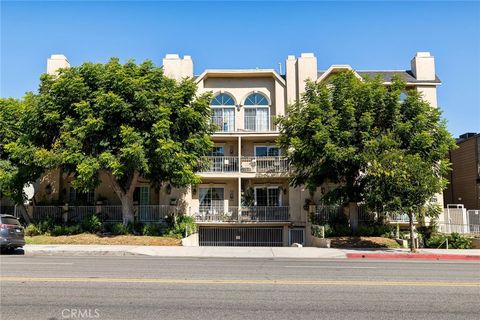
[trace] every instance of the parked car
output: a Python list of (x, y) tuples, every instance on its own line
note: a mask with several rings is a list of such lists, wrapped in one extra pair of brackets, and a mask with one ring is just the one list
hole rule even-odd
[(24, 229), (21, 225), (17, 218), (11, 215), (2, 214), (0, 216), (0, 246), (1, 250), (11, 250), (25, 246)]

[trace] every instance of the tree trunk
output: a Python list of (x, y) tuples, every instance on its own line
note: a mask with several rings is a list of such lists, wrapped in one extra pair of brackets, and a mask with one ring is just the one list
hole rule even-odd
[(411, 252), (414, 252), (415, 250), (415, 245), (414, 232), (414, 228), (413, 217), (414, 217), (413, 213), (410, 213), (409, 216), (409, 222), (410, 240), (410, 248)]
[(120, 199), (122, 204), (122, 220), (124, 225), (126, 225), (129, 223), (133, 223), (134, 221), (134, 212), (133, 199), (133, 195), (129, 196), (129, 195), (125, 193), (121, 193)]
[(136, 170), (131, 176), (128, 183), (126, 188), (122, 188), (114, 176), (110, 173), (108, 174), (111, 182), (111, 186), (119, 198), (121, 202), (122, 206), (122, 220), (124, 225), (134, 222), (134, 216), (133, 195), (139, 175), (139, 174)]
[(358, 227), (358, 204), (355, 202), (350, 202), (348, 203), (349, 213), (349, 218), (351, 230), (355, 233), (357, 231)]

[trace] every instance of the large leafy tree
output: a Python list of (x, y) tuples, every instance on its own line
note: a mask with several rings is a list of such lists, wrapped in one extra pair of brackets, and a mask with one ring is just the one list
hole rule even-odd
[(27, 112), (27, 101), (31, 100), (32, 95), (27, 95), (23, 101), (12, 98), (0, 98), (0, 193), (10, 198), (16, 203), (23, 203), (24, 198), (23, 189), (26, 184), (35, 182), (42, 172), (42, 167), (34, 162), (33, 155), (33, 149), (26, 143), (24, 148), (17, 149), (13, 149), (11, 143), (25, 141), (23, 120)]
[[(445, 177), (450, 165), (446, 156), (456, 145), (454, 140), (448, 132), (439, 110), (431, 107), (428, 103), (422, 100), (418, 92), (412, 91), (406, 99), (400, 106), (397, 123), (393, 128), (370, 143), (366, 151), (370, 160), (366, 171), (368, 176), (365, 188), (364, 198), (369, 207), (380, 208), (384, 211), (407, 213), (409, 217), (410, 239), (414, 239), (414, 219), (425, 216), (436, 217), (441, 211), (437, 204), (430, 199), (436, 194), (441, 192), (448, 185)], [(410, 241), (410, 247), (414, 250), (414, 241)]]
[[(398, 78), (393, 80), (391, 86), (385, 86), (380, 78), (359, 80), (353, 72), (342, 72), (332, 77), (329, 81), (320, 83), (308, 82), (302, 99), (288, 108), (288, 116), (280, 119), (281, 133), (279, 144), (285, 151), (293, 166), (292, 184), (296, 186), (305, 185), (312, 191), (326, 182), (335, 183), (336, 187), (324, 196), (322, 201), (349, 204), (351, 219), (357, 215), (357, 203), (368, 199), (367, 205), (378, 211), (384, 210), (383, 202), (390, 202), (394, 195), (387, 193), (366, 196), (366, 192), (371, 192), (379, 175), (372, 170), (372, 163), (381, 163), (377, 155), (391, 146), (381, 144), (389, 138), (398, 151), (410, 155), (415, 156), (419, 159), (421, 167), (438, 168), (435, 172), (430, 169), (431, 179), (426, 179), (421, 183), (441, 178), (439, 174), (447, 169), (445, 156), (454, 143), (441, 120), (439, 111), (433, 108), (414, 91), (408, 91), (408, 98), (402, 102), (401, 95), (406, 91), (404, 83)], [(427, 187), (428, 191), (423, 197), (423, 203), (441, 189), (437, 185)]]
[[(157, 68), (149, 60), (138, 65), (131, 61), (121, 65), (117, 58), (112, 58), (107, 64), (85, 63), (79, 66), (61, 70), (57, 76), (43, 75), (38, 93), (30, 101), (30, 111), (25, 123), (28, 140), (26, 144), (35, 147), (35, 161), (45, 168), (60, 168), (74, 176), (73, 186), (82, 191), (92, 190), (99, 182), (99, 172), (104, 172), (110, 181), (101, 181), (110, 184), (122, 203), (123, 220), (125, 224), (133, 221), (133, 194), (139, 177), (148, 178), (154, 185), (168, 181), (179, 188), (200, 181), (195, 174), (200, 164), (199, 158), (211, 148), (209, 94), (197, 96), (195, 83), (190, 78), (177, 82), (164, 76), (161, 68)], [(10, 145), (11, 150), (22, 150), (20, 142)]]

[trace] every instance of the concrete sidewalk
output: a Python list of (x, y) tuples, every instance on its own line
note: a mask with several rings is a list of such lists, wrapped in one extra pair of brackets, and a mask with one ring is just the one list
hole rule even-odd
[(480, 250), (476, 249), (467, 250), (421, 249), (415, 254), (410, 254), (408, 249), (342, 249), (326, 248), (304, 247), (198, 247), (164, 246), (132, 246), (110, 245), (25, 245), (24, 250), (26, 255), (112, 255), (116, 256), (137, 255), (165, 257), (242, 258), (291, 258), (334, 259), (338, 258), (343, 259), (349, 258), (358, 259), (366, 258), (375, 259), (399, 259), (406, 258), (410, 259), (414, 258), (431, 259), (480, 260)]

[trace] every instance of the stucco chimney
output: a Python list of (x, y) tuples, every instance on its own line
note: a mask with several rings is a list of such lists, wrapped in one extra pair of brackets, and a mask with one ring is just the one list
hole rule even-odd
[(434, 57), (428, 52), (417, 52), (411, 61), (411, 70), (413, 74), (417, 80), (435, 80), (435, 66)]
[(167, 54), (163, 60), (163, 68), (165, 76), (172, 78), (176, 80), (180, 80), (187, 77), (193, 77), (193, 62), (191, 56), (185, 55), (182, 60), (178, 54)]
[(296, 98), (300, 99), (301, 94), (305, 92), (305, 81), (308, 79), (314, 81), (317, 79), (317, 59), (313, 53), (302, 53), (300, 57), (298, 58), (297, 63), (297, 85), (299, 96)]
[(57, 74), (59, 69), (63, 68), (67, 68), (71, 67), (66, 57), (62, 54), (52, 54), (50, 58), (47, 61), (47, 73), (51, 75), (55, 75)]
[(289, 104), (294, 103), (294, 102), (297, 98), (296, 91), (297, 93), (297, 60), (294, 55), (289, 55), (287, 58), (285, 65), (286, 67), (285, 73), (286, 78), (287, 96), (287, 103)]

